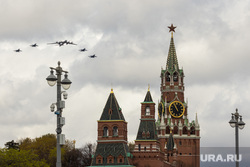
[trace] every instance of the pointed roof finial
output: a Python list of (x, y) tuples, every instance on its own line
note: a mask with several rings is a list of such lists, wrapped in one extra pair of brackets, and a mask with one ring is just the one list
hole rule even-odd
[(195, 125), (195, 126), (199, 128), (198, 118), (197, 113), (196, 111)]
[(173, 32), (175, 32), (175, 30), (176, 26), (172, 26), (174, 25), (172, 23), (171, 26), (168, 26), (169, 30), (170, 28), (169, 32), (171, 32), (171, 38), (173, 38)]
[(170, 28), (169, 32), (175, 32), (175, 30), (176, 26), (172, 26), (174, 25), (172, 23), (171, 26), (168, 26), (169, 30)]
[(153, 102), (150, 91), (150, 85), (148, 85), (148, 91), (145, 97), (144, 102)]
[(113, 89), (111, 89), (111, 93), (110, 93), (107, 101), (104, 108), (100, 119), (101, 121), (106, 120), (124, 120), (125, 122), (125, 119), (121, 111), (121, 109), (116, 98), (114, 92), (113, 94)]
[(111, 93), (115, 93), (113, 91), (113, 87), (111, 82)]
[(168, 71), (168, 72), (173, 73), (175, 71), (179, 71), (179, 67), (178, 63), (177, 56), (175, 48), (173, 36), (173, 32), (175, 32), (175, 28), (177, 28), (173, 26), (173, 24), (170, 25), (172, 26), (167, 27), (171, 30), (168, 31), (171, 32), (171, 39), (169, 49), (168, 55), (167, 59), (166, 68)]

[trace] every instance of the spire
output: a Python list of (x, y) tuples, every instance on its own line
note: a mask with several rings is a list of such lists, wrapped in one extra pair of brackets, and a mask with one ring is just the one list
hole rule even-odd
[(197, 127), (199, 127), (198, 118), (197, 114), (196, 112), (195, 125)]
[(121, 111), (121, 108), (120, 108), (113, 91), (113, 89), (111, 89), (111, 91), (105, 106), (101, 116), (100, 120), (124, 120), (125, 122), (125, 119)]
[(172, 132), (171, 132), (168, 139), (167, 144), (167, 150), (169, 151), (174, 149), (174, 145), (175, 146), (173, 137)]
[(164, 117), (163, 112), (161, 118), (161, 123), (159, 123), (163, 126), (165, 126)]
[(144, 102), (153, 102), (150, 91), (150, 85), (148, 88), (148, 91), (145, 97)]
[(172, 26), (167, 27), (171, 30), (168, 31), (171, 32), (171, 38), (169, 50), (168, 55), (166, 67), (166, 71), (167, 70), (170, 72), (174, 72), (175, 70), (179, 70), (179, 68), (176, 52), (174, 42), (173, 36), (173, 32), (175, 32), (175, 30), (173, 29), (177, 28), (173, 26), (173, 24), (170, 25)]

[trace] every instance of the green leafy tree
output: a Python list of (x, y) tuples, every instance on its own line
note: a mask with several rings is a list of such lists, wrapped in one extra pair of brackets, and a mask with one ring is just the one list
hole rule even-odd
[(3, 167), (49, 167), (49, 165), (44, 161), (46, 160), (39, 160), (38, 156), (30, 151), (22, 150), (21, 151), (14, 149), (10, 148), (12, 149), (1, 149), (0, 152), (0, 166)]
[[(44, 162), (50, 166), (51, 167), (55, 167), (56, 165), (57, 153), (56, 143), (57, 143), (56, 135), (52, 134), (47, 134), (40, 137), (34, 138), (36, 139), (25, 138), (20, 140), (19, 143), (19, 147), (22, 153), (23, 152), (28, 152), (34, 156), (36, 160), (40, 162)], [(94, 153), (96, 145), (91, 143), (88, 143), (81, 148), (75, 148), (75, 141), (67, 140), (66, 139), (66, 144), (61, 148), (62, 160), (62, 166), (79, 167), (89, 166), (91, 165), (92, 155), (94, 155)]]
[(19, 143), (15, 143), (13, 139), (12, 141), (6, 143), (5, 146), (6, 147), (9, 149), (15, 149), (19, 150)]
[[(56, 157), (56, 151), (55, 153), (51, 150), (56, 150), (56, 144), (57, 140), (56, 139), (56, 135), (52, 134), (47, 134), (42, 136), (34, 139), (26, 138), (19, 141), (20, 145), (20, 150), (32, 151), (33, 153), (37, 155), (39, 160), (44, 160), (52, 167), (54, 167), (56, 163), (56, 158), (52, 158), (52, 157)], [(51, 155), (52, 154), (54, 155)]]

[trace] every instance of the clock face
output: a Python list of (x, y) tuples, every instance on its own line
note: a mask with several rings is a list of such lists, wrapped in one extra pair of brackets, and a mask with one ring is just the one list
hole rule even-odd
[(183, 104), (181, 102), (177, 101), (173, 101), (170, 105), (169, 107), (169, 111), (172, 116), (176, 118), (180, 118), (184, 113), (185, 112), (185, 108)]

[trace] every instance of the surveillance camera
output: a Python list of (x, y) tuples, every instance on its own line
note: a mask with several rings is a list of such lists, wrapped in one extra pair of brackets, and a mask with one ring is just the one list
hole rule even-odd
[(64, 99), (66, 100), (68, 95), (66, 91), (64, 91), (63, 94)]
[(51, 104), (50, 108), (52, 113), (53, 111), (54, 113), (55, 106), (54, 102), (53, 104)]

